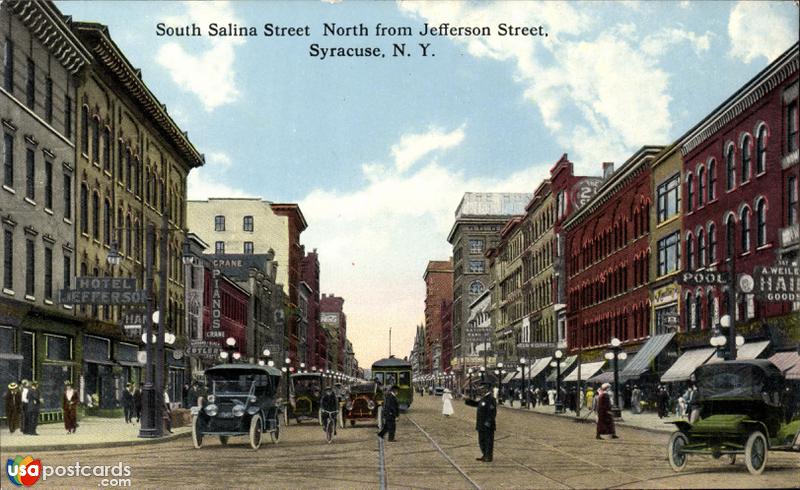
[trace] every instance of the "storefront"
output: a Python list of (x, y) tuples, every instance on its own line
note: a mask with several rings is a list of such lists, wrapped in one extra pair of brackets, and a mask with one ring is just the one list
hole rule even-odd
[(114, 408), (118, 405), (116, 397), (117, 388), (113, 369), (114, 363), (111, 357), (111, 339), (89, 335), (84, 335), (83, 353), (84, 357), (83, 372), (83, 380), (81, 394), (83, 402), (87, 408), (96, 408), (107, 409)]
[(141, 379), (142, 366), (138, 361), (139, 345), (121, 342), (117, 342), (116, 345), (115, 359), (116, 363), (121, 366), (122, 371), (120, 378), (120, 389), (124, 390), (127, 383), (132, 383), (141, 384)]
[(40, 393), (42, 400), (42, 411), (61, 411), (61, 398), (64, 388), (64, 382), (73, 380), (74, 370), (74, 338), (69, 336), (45, 333), (41, 335), (44, 343), (44, 358), (41, 365), (41, 372), (38, 378), (40, 385)]
[(183, 389), (185, 382), (185, 368), (183, 352), (179, 350), (165, 349), (166, 364), (168, 371), (167, 384), (165, 388), (169, 396), (171, 403), (183, 403)]

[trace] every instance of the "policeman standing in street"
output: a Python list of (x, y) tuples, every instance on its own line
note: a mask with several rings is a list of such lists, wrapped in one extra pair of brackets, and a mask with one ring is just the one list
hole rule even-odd
[(396, 396), (398, 388), (396, 385), (392, 385), (384, 400), (383, 415), (384, 419), (382, 429), (376, 434), (382, 439), (387, 432), (389, 436), (388, 441), (391, 442), (395, 441), (396, 419), (399, 415), (399, 404)]
[(492, 392), (492, 385), (489, 383), (484, 383), (479, 386), (483, 395), (479, 400), (472, 400), (468, 399), (464, 402), (468, 405), (477, 407), (476, 420), (476, 430), (478, 431), (479, 445), (482, 455), (476, 460), (486, 462), (492, 462), (493, 458), (493, 452), (494, 438), (496, 427), (497, 402)]

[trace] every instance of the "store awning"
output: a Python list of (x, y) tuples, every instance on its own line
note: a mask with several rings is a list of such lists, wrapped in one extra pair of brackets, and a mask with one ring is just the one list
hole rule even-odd
[[(532, 365), (526, 366), (525, 372), (525, 376), (526, 380), (532, 379), (542, 372), (549, 364), (553, 358), (548, 357), (536, 360)], [(520, 370), (515, 374), (514, 379), (522, 379), (522, 374)]]
[(800, 362), (796, 364), (790, 369), (785, 373), (785, 378), (788, 380), (800, 380)]
[[(770, 342), (771, 341), (763, 341), (746, 343), (737, 349), (737, 359), (744, 360), (755, 359), (766, 349)], [(722, 362), (724, 359), (714, 355), (706, 364), (710, 364)]]
[(141, 364), (137, 361), (119, 360), (116, 363), (122, 366), (129, 367), (143, 367), (144, 365), (145, 364)]
[[(560, 368), (562, 379), (563, 381), (563, 377), (575, 363), (578, 357), (574, 355), (566, 358), (561, 362), (561, 368)], [(548, 376), (546, 381), (555, 383), (557, 371), (554, 367), (551, 372)]]
[(784, 373), (788, 372), (794, 367), (800, 364), (800, 355), (795, 351), (788, 351), (784, 352), (779, 352), (770, 357), (769, 360)]
[(517, 375), (517, 371), (512, 371), (508, 373), (507, 373), (502, 382), (505, 384), (505, 383), (509, 383), (515, 376), (516, 373)]
[(696, 368), (706, 362), (715, 352), (715, 348), (703, 348), (691, 350), (684, 352), (668, 370), (662, 376), (660, 380), (662, 383), (684, 381), (688, 380)]
[(658, 356), (674, 337), (675, 332), (665, 334), (655, 335), (649, 339), (619, 373), (619, 378), (620, 382), (624, 382), (629, 379), (637, 378), (648, 370), (653, 359)]
[[(588, 363), (582, 363), (580, 367), (581, 380), (586, 380), (597, 374), (602, 369), (606, 362), (605, 360), (601, 361)], [(573, 382), (578, 381), (578, 370), (576, 366), (570, 374), (563, 379), (564, 382)]]
[(587, 382), (592, 383), (600, 384), (607, 383), (613, 384), (614, 380), (614, 373), (612, 369), (611, 371), (607, 371), (599, 374), (587, 380)]

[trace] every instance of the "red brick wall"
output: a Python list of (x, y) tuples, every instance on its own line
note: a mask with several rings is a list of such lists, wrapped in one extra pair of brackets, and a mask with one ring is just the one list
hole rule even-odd
[[(241, 354), (246, 356), (246, 329), (248, 318), (247, 314), (249, 298), (247, 294), (222, 277), (219, 277), (219, 290), (222, 298), (221, 309), (221, 328), (224, 332), (224, 338), (210, 340), (221, 344), (225, 350), (225, 340), (229, 337), (234, 337), (236, 341), (236, 347)], [(211, 306), (213, 290), (212, 285), (212, 274), (210, 269), (205, 269), (204, 274), (203, 321), (204, 335), (211, 329)]]
[(425, 277), (426, 288), (425, 309), (426, 343), (426, 361), (428, 370), (442, 370), (449, 366), (449, 358), (445, 362), (444, 355), (441, 356), (441, 362), (439, 366), (433, 366), (433, 351), (435, 345), (440, 345), (442, 354), (444, 354), (444, 333), (442, 327), (442, 301), (446, 299), (452, 301), (453, 295), (453, 277), (452, 266), (446, 266), (450, 270), (442, 271), (436, 270), (429, 265)]

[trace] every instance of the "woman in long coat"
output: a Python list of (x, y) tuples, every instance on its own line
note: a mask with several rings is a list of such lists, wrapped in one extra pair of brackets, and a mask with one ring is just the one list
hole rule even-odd
[(64, 424), (67, 433), (75, 433), (77, 426), (77, 406), (79, 402), (79, 397), (77, 390), (73, 389), (71, 382), (67, 381), (65, 384), (65, 391), (62, 397), (62, 405)]
[(452, 404), (452, 400), (453, 398), (450, 390), (445, 388), (442, 398), (443, 403), (442, 408), (442, 414), (445, 416), (451, 416), (454, 412)]
[(604, 383), (598, 393), (597, 398), (597, 426), (596, 439), (601, 439), (601, 435), (611, 435), (614, 439), (618, 438), (615, 431), (615, 426), (612, 413), (611, 412), (611, 405), (609, 396), (610, 384), (608, 383)]

